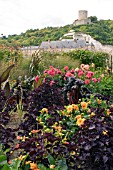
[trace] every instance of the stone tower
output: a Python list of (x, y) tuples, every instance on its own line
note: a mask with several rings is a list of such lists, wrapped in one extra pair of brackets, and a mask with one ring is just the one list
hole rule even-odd
[(78, 13), (78, 20), (83, 20), (88, 18), (88, 11), (84, 10), (79, 10)]
[(77, 26), (75, 25), (80, 25), (91, 24), (91, 21), (88, 17), (88, 11), (86, 10), (79, 10), (78, 13), (78, 19), (73, 22), (73, 25)]

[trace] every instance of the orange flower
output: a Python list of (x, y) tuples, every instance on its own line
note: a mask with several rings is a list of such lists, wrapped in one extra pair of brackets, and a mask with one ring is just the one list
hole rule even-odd
[(44, 112), (48, 114), (48, 109), (47, 108), (43, 108), (41, 111), (43, 114)]
[(68, 145), (69, 145), (69, 142), (65, 142), (67, 141), (63, 142), (63, 144)]
[(36, 163), (30, 163), (30, 169), (33, 170), (39, 170), (39, 169)]
[(15, 148), (18, 149), (19, 148), (19, 144), (16, 144)]
[(22, 140), (22, 137), (18, 136), (17, 135), (17, 140)]
[(12, 161), (10, 160), (9, 159), (8, 164), (12, 164)]
[(67, 111), (68, 113), (72, 113), (73, 109), (72, 105), (68, 105), (70, 106), (67, 106)]
[(102, 102), (99, 98), (97, 101), (98, 104), (101, 104)]
[(32, 130), (31, 133), (34, 133), (32, 134), (40, 132), (40, 130)]
[(22, 161), (23, 160), (23, 156), (21, 155), (17, 158), (20, 159)]
[(79, 109), (78, 105), (72, 104), (72, 108), (76, 111), (76, 110), (80, 110)]
[(84, 119), (80, 118), (79, 119), (78, 118), (76, 123), (78, 126), (82, 126), (84, 123), (85, 119), (83, 118)]
[(78, 115), (74, 118), (78, 119), (82, 118), (81, 115)]
[(86, 109), (88, 105), (89, 104), (85, 102), (81, 102), (82, 109)]

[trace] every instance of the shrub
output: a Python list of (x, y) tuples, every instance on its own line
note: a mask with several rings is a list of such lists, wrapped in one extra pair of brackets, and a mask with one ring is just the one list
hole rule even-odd
[[(76, 144), (77, 159), (79, 162), (79, 167), (80, 167), (84, 170), (105, 170), (107, 169), (112, 170), (113, 166), (113, 108), (110, 108), (105, 114), (105, 109), (103, 109), (99, 107), (97, 107), (93, 113), (95, 112), (95, 115), (90, 118), (91, 119), (86, 120), (84, 124), (79, 132), (79, 134), (76, 134), (74, 138), (77, 141)], [(110, 117), (109, 115), (110, 113)]]

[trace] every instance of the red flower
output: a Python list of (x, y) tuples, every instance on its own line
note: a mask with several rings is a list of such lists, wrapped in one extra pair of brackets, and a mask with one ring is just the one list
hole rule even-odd
[(35, 78), (35, 81), (38, 82), (39, 78), (38, 74)]
[(93, 83), (94, 82), (97, 82), (97, 79), (96, 78), (92, 78)]
[(53, 68), (52, 70), (48, 70), (48, 72), (47, 73), (53, 77), (55, 76), (55, 70)]
[(89, 84), (90, 82), (89, 78), (88, 80), (87, 78), (85, 81), (85, 84)]
[(52, 80), (51, 82), (50, 80), (50, 86), (51, 86), (56, 82)]
[(79, 77), (83, 75), (85, 73), (81, 70), (78, 74)]
[(65, 65), (64, 70), (69, 70), (69, 68), (70, 67), (66, 66)]
[(89, 70), (86, 76), (86, 77), (91, 78), (94, 76), (94, 72), (90, 71)]
[(74, 77), (74, 75), (69, 71), (64, 75), (67, 77)]

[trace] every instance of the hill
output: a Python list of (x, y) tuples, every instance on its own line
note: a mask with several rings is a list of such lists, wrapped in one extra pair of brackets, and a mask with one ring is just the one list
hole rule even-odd
[(19, 35), (13, 34), (15, 35), (9, 35), (8, 38), (4, 36), (0, 40), (0, 44), (2, 44), (14, 46), (34, 46), (41, 45), (39, 44), (43, 41), (54, 40), (59, 40), (60, 36), (61, 37), (71, 29), (75, 30), (75, 32), (80, 32), (91, 35), (95, 40), (97, 40), (103, 44), (106, 44), (113, 45), (113, 20), (97, 20), (96, 17), (91, 17), (93, 23), (89, 25), (78, 25), (80, 26), (67, 25), (63, 27), (49, 27), (41, 29), (32, 29), (28, 30), (24, 33), (22, 33)]

